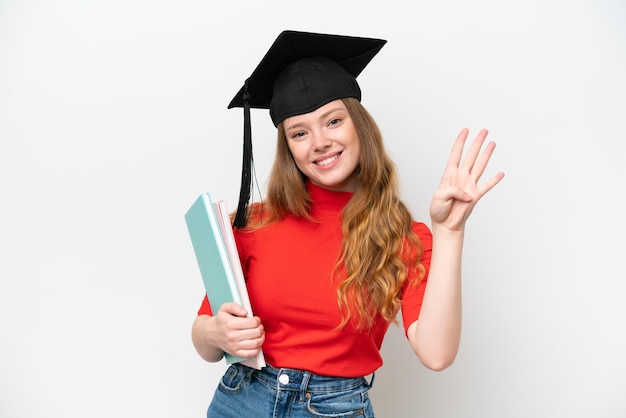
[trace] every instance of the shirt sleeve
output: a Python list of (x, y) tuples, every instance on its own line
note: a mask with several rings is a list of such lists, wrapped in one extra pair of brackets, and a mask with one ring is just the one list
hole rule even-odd
[(212, 310), (209, 303), (208, 298), (205, 294), (199, 310), (198, 311), (198, 315), (212, 315)]
[(406, 334), (409, 326), (418, 319), (422, 304), (427, 282), (430, 265), (432, 250), (432, 235), (430, 230), (425, 224), (415, 222), (413, 225), (413, 230), (417, 235), (421, 243), (423, 253), (420, 262), (424, 268), (425, 272), (424, 276), (418, 284), (414, 286), (414, 281), (418, 279), (419, 270), (415, 269), (410, 269), (408, 279), (405, 284), (402, 297), (402, 320), (404, 329)]

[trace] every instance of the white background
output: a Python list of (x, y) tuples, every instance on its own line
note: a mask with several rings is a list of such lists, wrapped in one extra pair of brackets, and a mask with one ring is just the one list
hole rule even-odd
[[(360, 77), (364, 104), (378, 121), (402, 177), (403, 196), (417, 219), (428, 222), (427, 208), (455, 136), (461, 128), (487, 128), (498, 146), (487, 176), (503, 169), (507, 177), (479, 204), (469, 221), (464, 262), (464, 333), (457, 363), (442, 373), (429, 372), (417, 362), (399, 328), (391, 328), (383, 348), (385, 364), (377, 375), (373, 395), (378, 417), (625, 417), (626, 339), (624, 214), (626, 83), (626, 7), (621, 0), (437, 1), (316, 1), (312, 2), (172, 0), (0, 0), (0, 417), (202, 417), (225, 365), (204, 363), (191, 347), (190, 327), (204, 292), (182, 216), (198, 194), (209, 190), (235, 207), (240, 174), (242, 113), (225, 107), (281, 30), (290, 29), (385, 38), (389, 42)], [(263, 189), (274, 151), (275, 133), (266, 111), (253, 111), (255, 158), (260, 185)]]

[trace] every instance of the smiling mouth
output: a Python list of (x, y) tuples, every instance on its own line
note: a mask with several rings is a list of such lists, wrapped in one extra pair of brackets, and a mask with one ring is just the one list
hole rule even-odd
[(322, 160), (317, 161), (313, 162), (317, 165), (321, 166), (325, 166), (330, 164), (339, 158), (339, 157), (341, 153), (337, 153), (332, 156)]

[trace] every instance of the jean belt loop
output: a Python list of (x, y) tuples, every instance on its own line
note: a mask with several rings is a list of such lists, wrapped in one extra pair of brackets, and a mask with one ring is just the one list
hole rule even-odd
[(304, 402), (306, 398), (306, 394), (308, 386), (311, 376), (311, 372), (307, 371), (304, 371), (303, 373), (301, 385), (300, 390), (300, 402)]
[(249, 368), (248, 369), (246, 372), (244, 377), (246, 382), (250, 383), (251, 381), (252, 375), (256, 370), (257, 369)]

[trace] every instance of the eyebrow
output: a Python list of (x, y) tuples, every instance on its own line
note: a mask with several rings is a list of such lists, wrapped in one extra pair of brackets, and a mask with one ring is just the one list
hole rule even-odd
[[(334, 107), (320, 115), (319, 119), (324, 119), (328, 117), (331, 114), (338, 111), (348, 113), (347, 109), (340, 107)], [(299, 126), (304, 124), (300, 122), (287, 126), (284, 127), (285, 131), (292, 130), (299, 127)]]

